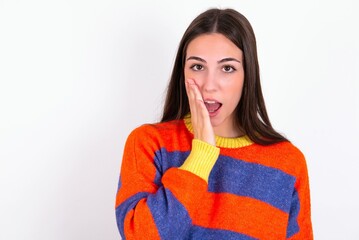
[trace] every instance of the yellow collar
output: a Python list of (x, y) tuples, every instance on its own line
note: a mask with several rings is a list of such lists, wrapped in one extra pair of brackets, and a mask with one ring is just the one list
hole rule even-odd
[[(243, 136), (235, 138), (228, 138), (217, 136), (215, 136), (216, 140), (216, 145), (217, 147), (230, 148), (238, 148), (248, 146), (254, 143), (253, 142), (253, 141), (249, 139), (250, 138), (246, 135)], [(193, 128), (191, 122), (191, 118), (189, 114), (185, 116), (183, 120), (184, 120), (185, 125), (190, 132), (193, 133)]]

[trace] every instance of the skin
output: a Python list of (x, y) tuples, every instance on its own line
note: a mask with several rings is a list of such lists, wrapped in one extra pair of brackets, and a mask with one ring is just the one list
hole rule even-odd
[[(188, 96), (194, 133), (194, 137), (215, 146), (215, 135), (230, 138), (237, 137), (243, 135), (238, 128), (235, 127), (234, 115), (234, 111), (240, 100), (242, 92), (244, 79), (243, 58), (243, 52), (232, 42), (223, 35), (215, 33), (201, 35), (191, 41), (188, 46), (186, 54), (186, 61), (184, 70), (186, 85), (186, 90)], [(215, 100), (223, 104), (216, 114), (210, 114), (203, 102), (207, 100)]]

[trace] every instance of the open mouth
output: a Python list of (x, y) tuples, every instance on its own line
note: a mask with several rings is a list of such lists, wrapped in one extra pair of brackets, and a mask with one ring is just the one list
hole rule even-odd
[(217, 111), (222, 105), (222, 103), (216, 101), (208, 100), (206, 101), (204, 101), (204, 103), (209, 113), (213, 113)]

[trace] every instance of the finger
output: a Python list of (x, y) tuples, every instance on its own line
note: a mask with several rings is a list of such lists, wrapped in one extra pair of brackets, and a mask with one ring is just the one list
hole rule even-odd
[(194, 97), (196, 100), (199, 100), (203, 102), (203, 99), (198, 87), (195, 81), (196, 80), (190, 79), (188, 79), (188, 82), (190, 87), (193, 91)]
[(194, 103), (197, 99), (197, 101), (202, 101), (203, 103), (203, 99), (201, 94), (199, 90), (197, 85), (193, 79), (188, 79), (187, 82), (189, 84), (187, 84), (191, 100), (193, 100)]
[(209, 121), (209, 114), (207, 109), (204, 103), (204, 101), (201, 92), (200, 92), (198, 87), (194, 81), (194, 84), (190, 86), (192, 86), (193, 94), (194, 94), (194, 98), (196, 101), (195, 106), (196, 104), (196, 110), (197, 114), (200, 114), (204, 121)]
[[(191, 79), (186, 81), (186, 89), (188, 97), (191, 113), (192, 116), (196, 116), (197, 111), (196, 110), (196, 104), (195, 95), (193, 87), (194, 81)], [(191, 80), (193, 81), (190, 81)]]
[(188, 97), (190, 110), (191, 114), (191, 120), (195, 138), (198, 138), (198, 126), (199, 126), (198, 122), (199, 118), (197, 115), (198, 111), (197, 110), (197, 105), (194, 88), (195, 87), (195, 83), (194, 80), (190, 79), (187, 79), (186, 82), (186, 89)]

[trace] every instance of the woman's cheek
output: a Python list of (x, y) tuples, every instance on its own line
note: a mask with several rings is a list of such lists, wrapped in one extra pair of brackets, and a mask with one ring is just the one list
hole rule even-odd
[(191, 71), (187, 70), (184, 71), (185, 79), (193, 78), (193, 73)]
[(190, 70), (186, 70), (184, 73), (186, 79), (190, 78), (194, 78), (196, 76), (196, 72)]

